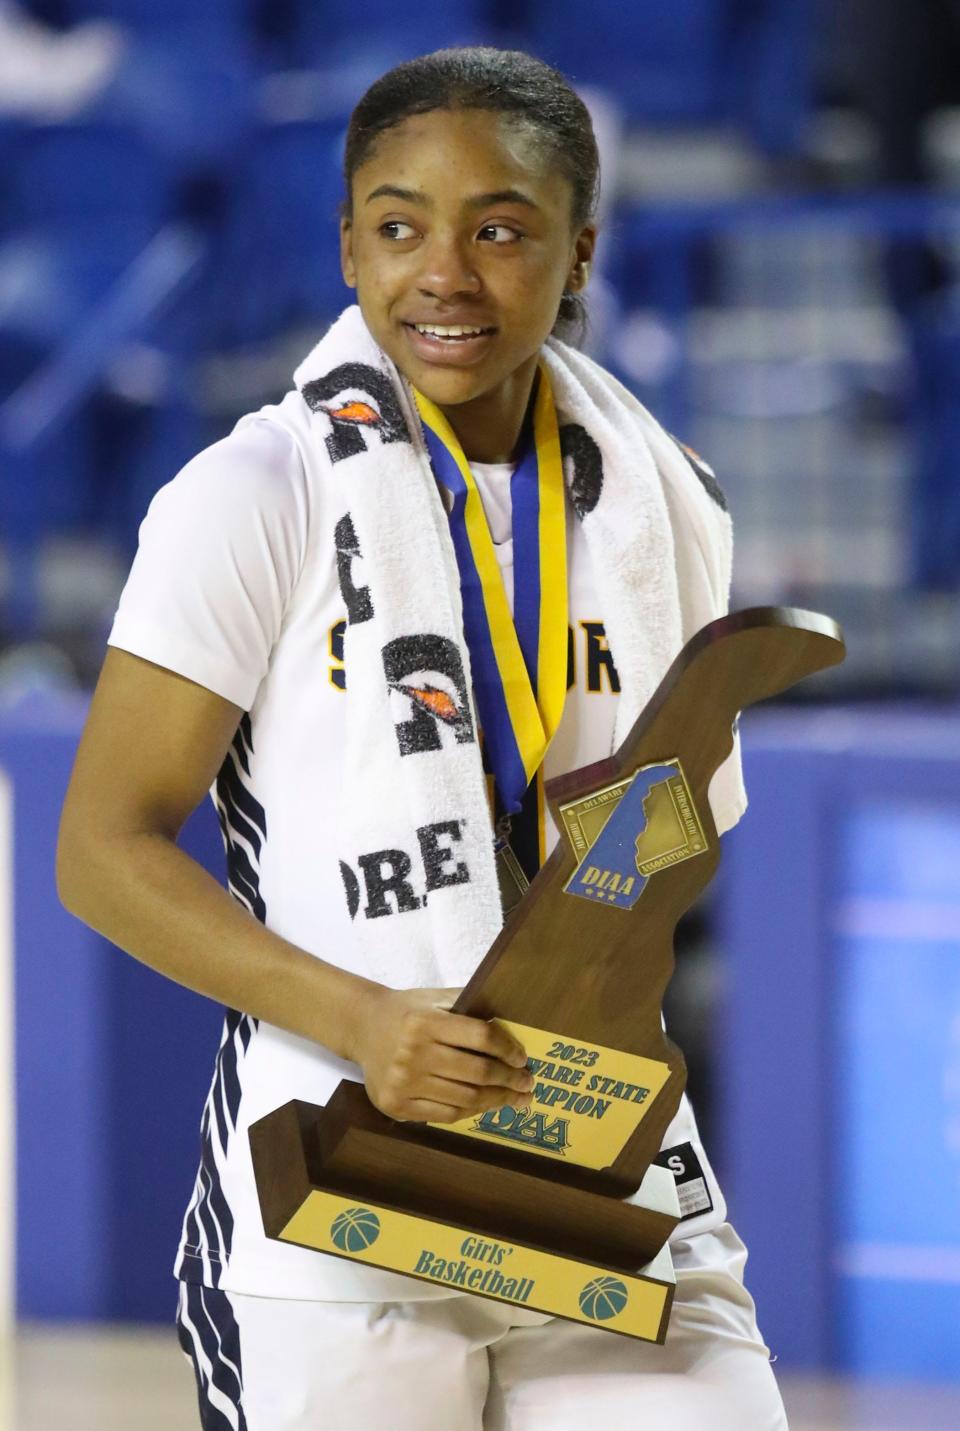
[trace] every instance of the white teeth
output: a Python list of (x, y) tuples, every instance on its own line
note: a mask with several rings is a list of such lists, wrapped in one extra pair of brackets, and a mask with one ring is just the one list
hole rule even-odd
[(444, 326), (437, 325), (415, 324), (416, 330), (422, 334), (445, 338), (454, 338), (476, 336), (482, 335), (484, 329), (476, 327), (467, 327), (458, 325)]

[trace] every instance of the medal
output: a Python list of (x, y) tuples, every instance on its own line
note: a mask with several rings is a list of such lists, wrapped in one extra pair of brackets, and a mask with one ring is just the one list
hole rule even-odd
[(529, 882), (523, 869), (509, 842), (511, 827), (510, 816), (504, 816), (496, 826), (494, 849), (502, 910), (506, 918), (519, 903), (529, 886)]
[(514, 552), (514, 609), (511, 613), (480, 495), (459, 441), (443, 413), (419, 392), (415, 396), (434, 473), (453, 498), (450, 527), (460, 574), (465, 634), (471, 658), (474, 689), (487, 757), (504, 811), (516, 813), (559, 725), (566, 693), (567, 661), (567, 594), (565, 496), (557, 420), (548, 375), (541, 365), (525, 449), (511, 480)]

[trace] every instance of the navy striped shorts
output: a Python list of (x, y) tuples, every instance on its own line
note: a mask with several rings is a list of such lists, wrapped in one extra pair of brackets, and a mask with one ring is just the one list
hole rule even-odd
[(239, 1331), (232, 1307), (225, 1293), (209, 1287), (181, 1282), (176, 1322), (180, 1346), (192, 1364), (196, 1380), (202, 1431), (248, 1431), (242, 1404), (242, 1368)]

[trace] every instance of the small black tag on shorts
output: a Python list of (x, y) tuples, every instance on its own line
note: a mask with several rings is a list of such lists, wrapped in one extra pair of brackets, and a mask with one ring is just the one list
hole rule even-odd
[(679, 1198), (681, 1222), (713, 1210), (713, 1201), (701, 1163), (692, 1144), (687, 1142), (661, 1151), (653, 1161), (673, 1173)]

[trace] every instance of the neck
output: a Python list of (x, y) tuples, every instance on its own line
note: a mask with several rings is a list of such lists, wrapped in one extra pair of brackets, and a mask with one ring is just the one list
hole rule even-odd
[(462, 404), (440, 407), (460, 442), (467, 460), (485, 463), (506, 463), (512, 459), (518, 445), (537, 369), (538, 355), (535, 355), (494, 390)]

